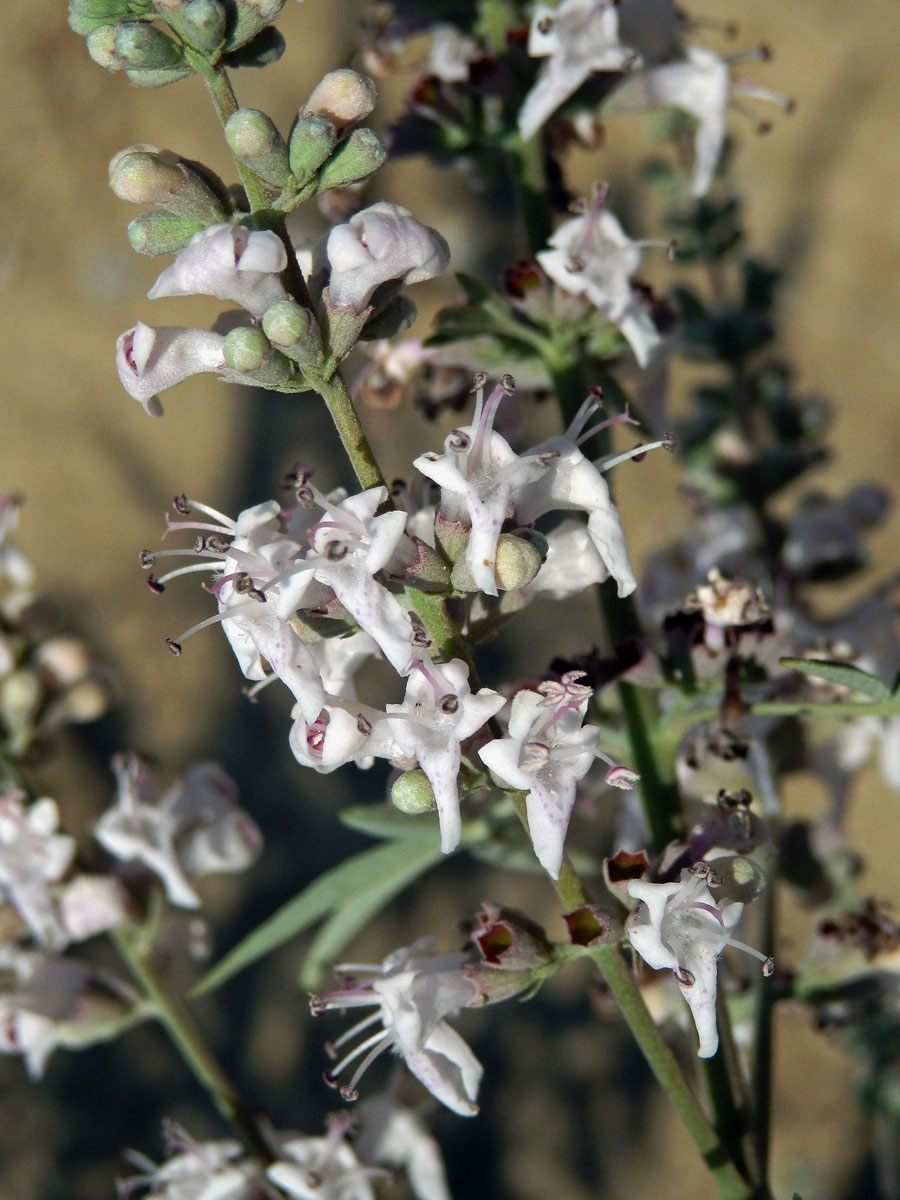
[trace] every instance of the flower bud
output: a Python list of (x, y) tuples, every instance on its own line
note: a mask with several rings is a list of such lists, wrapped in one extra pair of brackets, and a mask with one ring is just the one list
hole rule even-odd
[(275, 350), (260, 329), (243, 326), (232, 330), (226, 336), (223, 343), (223, 356), (228, 367), (247, 376), (246, 383), (276, 390), (290, 381), (294, 372), (290, 360)]
[(147, 255), (174, 254), (183, 249), (195, 234), (207, 227), (206, 223), (163, 211), (155, 211), (141, 215), (130, 222), (127, 228), (128, 237), (132, 247), (136, 252)]
[(126, 64), (116, 47), (116, 39), (121, 29), (126, 28), (126, 25), (102, 25), (94, 28), (87, 37), (86, 46), (89, 54), (93, 61), (103, 68), (113, 71), (123, 70)]
[(134, 203), (149, 203), (167, 206), (175, 195), (188, 185), (188, 171), (171, 152), (161, 151), (149, 146), (135, 146), (119, 151), (110, 161), (108, 171), (109, 186), (118, 198)]
[(328, 72), (314, 89), (304, 108), (305, 114), (319, 114), (329, 119), (339, 129), (363, 119), (373, 110), (377, 97), (377, 90), (373, 80), (346, 67)]
[(213, 56), (220, 50), (224, 43), (226, 28), (226, 12), (219, 0), (191, 0), (183, 7), (177, 27), (179, 34), (192, 46), (207, 56)]
[(231, 149), (238, 160), (244, 163), (264, 181), (283, 188), (288, 182), (291, 172), (287, 145), (275, 125), (267, 115), (254, 109), (239, 108), (228, 120), (225, 126), (225, 136)]
[(322, 354), (321, 338), (317, 322), (310, 311), (290, 300), (285, 300), (272, 305), (264, 314), (262, 322), (263, 331), (270, 342), (295, 362), (306, 365), (318, 362)]
[(127, 68), (133, 69), (168, 70), (181, 66), (183, 62), (183, 51), (177, 43), (158, 28), (146, 23), (130, 23), (120, 26), (115, 39), (115, 49)]
[(540, 569), (543, 559), (537, 547), (530, 542), (512, 534), (501, 534), (497, 546), (495, 565), (495, 575), (498, 588), (503, 591), (513, 591), (524, 587), (534, 579)]
[(41, 728), (46, 729), (54, 729), (67, 724), (89, 723), (97, 720), (105, 714), (109, 708), (111, 698), (108, 689), (100, 679), (88, 677), (79, 681), (51, 700), (41, 720)]
[(34, 660), (41, 669), (47, 672), (56, 686), (68, 686), (85, 677), (91, 669), (91, 658), (86, 644), (78, 638), (66, 635), (58, 635), (45, 640), (35, 651)]
[(349, 138), (342, 142), (320, 172), (317, 188), (318, 192), (335, 187), (342, 187), (365, 178), (375, 172), (384, 162), (387, 156), (386, 148), (380, 138), (371, 129), (361, 128), (353, 131)]
[(306, 184), (331, 154), (337, 139), (337, 132), (333, 124), (325, 117), (313, 114), (300, 117), (291, 132), (289, 150), (289, 166), (299, 186)]
[(68, 9), (68, 23), (75, 33), (86, 36), (99, 28), (128, 20), (132, 15), (129, 0), (69, 0)]
[(417, 768), (402, 774), (395, 780), (391, 788), (391, 802), (398, 810), (409, 815), (417, 815), (432, 811), (436, 806), (435, 797), (431, 784), (423, 771)]
[(231, 32), (227, 44), (229, 51), (247, 44), (270, 25), (281, 12), (286, 0), (234, 0)]
[(125, 74), (131, 84), (138, 87), (155, 88), (167, 86), (189, 76), (193, 73), (190, 67), (184, 65), (171, 68), (126, 68)]

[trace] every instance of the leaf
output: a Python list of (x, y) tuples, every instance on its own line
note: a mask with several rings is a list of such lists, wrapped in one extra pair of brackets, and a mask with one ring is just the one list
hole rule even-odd
[(462, 272), (455, 272), (455, 278), (460, 288), (469, 301), (475, 304), (480, 304), (491, 298), (492, 293), (487, 287), (474, 277)]
[(368, 922), (372, 917), (409, 884), (444, 857), (436, 840), (420, 840), (391, 843), (391, 850), (399, 852), (397, 862), (393, 870), (370, 887), (350, 894), (321, 927), (307, 953), (302, 966), (299, 979), (300, 986), (311, 990), (317, 986), (324, 969), (331, 964), (343, 948)]
[(436, 813), (427, 813), (416, 816), (405, 814), (391, 806), (380, 804), (351, 805), (338, 813), (340, 821), (350, 828), (373, 837), (383, 839), (421, 839), (437, 836)]
[[(402, 872), (404, 865), (417, 853), (412, 840), (402, 840), (376, 846), (353, 856), (320, 876), (248, 935), (209, 971), (192, 990), (192, 995), (200, 995), (215, 989), (238, 973), (289, 941), (342, 904), (346, 897), (370, 889)], [(436, 839), (420, 839), (423, 852), (426, 846), (439, 855)]]
[(877, 702), (891, 699), (891, 691), (879, 678), (851, 665), (832, 661), (789, 657), (782, 657), (779, 661), (782, 666), (802, 672), (863, 694)]

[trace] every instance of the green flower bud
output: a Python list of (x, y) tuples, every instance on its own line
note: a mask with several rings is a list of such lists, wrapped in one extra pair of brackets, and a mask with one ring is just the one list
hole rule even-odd
[(246, 45), (275, 20), (284, 6), (286, 0), (235, 0), (230, 7), (232, 11), (227, 46), (231, 50)]
[(193, 73), (192, 68), (186, 66), (154, 69), (150, 68), (126, 68), (125, 73), (130, 83), (136, 86), (150, 88), (162, 87), (188, 77)]
[(68, 23), (75, 33), (86, 36), (98, 28), (125, 21), (144, 15), (154, 16), (152, 0), (69, 0), (68, 9)]
[(207, 227), (208, 223), (180, 216), (170, 212), (156, 211), (141, 215), (129, 223), (127, 232), (131, 246), (136, 252), (150, 256), (162, 254), (173, 254), (183, 249), (194, 235)]
[(394, 782), (391, 789), (391, 802), (398, 810), (409, 815), (419, 815), (433, 810), (436, 805), (433, 789), (424, 772), (418, 768), (401, 774)]
[(213, 57), (224, 46), (227, 18), (225, 9), (219, 0), (191, 0), (183, 7), (178, 26), (178, 32), (184, 39), (190, 45), (208, 57)]
[(498, 541), (495, 565), (495, 574), (498, 588), (504, 591), (513, 591), (525, 586), (535, 578), (542, 564), (542, 556), (536, 547), (528, 541), (512, 534), (501, 534)]
[(322, 356), (321, 338), (317, 322), (311, 312), (292, 301), (284, 300), (272, 305), (264, 314), (262, 324), (263, 330), (269, 341), (294, 361), (304, 365), (318, 362)]
[(108, 170), (109, 186), (117, 197), (132, 203), (149, 203), (165, 206), (188, 184), (188, 172), (175, 156), (148, 146), (128, 148), (119, 152), (111, 159)]
[(227, 367), (248, 377), (245, 382), (271, 389), (278, 389), (290, 381), (294, 372), (290, 360), (275, 350), (259, 328), (240, 327), (230, 331), (224, 339), (223, 353)]
[(380, 138), (371, 130), (367, 128), (356, 129), (338, 148), (321, 169), (317, 186), (319, 192), (330, 188), (346, 186), (369, 176), (383, 164), (387, 156), (387, 152)]
[(95, 63), (108, 70), (115, 71), (123, 70), (126, 64), (116, 47), (116, 40), (120, 31), (127, 27), (123, 25), (105, 25), (96, 27), (87, 37), (86, 44), (89, 55)]
[(183, 62), (183, 52), (181, 47), (170, 37), (157, 27), (144, 23), (131, 23), (121, 25), (115, 39), (115, 50), (122, 59), (126, 67), (131, 69), (168, 70), (181, 66)]
[(328, 72), (315, 88), (304, 108), (304, 114), (318, 114), (327, 118), (339, 129), (363, 119), (373, 110), (377, 97), (377, 91), (374, 81), (347, 67)]
[(228, 120), (225, 127), (226, 139), (235, 156), (264, 181), (283, 188), (288, 182), (291, 172), (287, 145), (275, 125), (266, 114), (249, 108), (239, 108)]
[(271, 345), (260, 329), (245, 327), (240, 327), (229, 332), (224, 340), (223, 351), (227, 367), (240, 372), (256, 372), (268, 362), (273, 353)]
[(327, 118), (315, 114), (300, 116), (291, 133), (289, 149), (289, 163), (291, 171), (300, 187), (307, 183), (330, 155), (337, 141), (337, 132), (334, 126)]

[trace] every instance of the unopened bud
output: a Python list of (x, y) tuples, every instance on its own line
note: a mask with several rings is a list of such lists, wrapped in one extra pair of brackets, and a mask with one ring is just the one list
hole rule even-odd
[(119, 152), (111, 159), (108, 170), (109, 186), (118, 198), (133, 203), (150, 203), (164, 206), (171, 202), (174, 196), (188, 185), (188, 172), (171, 152), (160, 151), (153, 147), (128, 147)]
[(69, 0), (68, 9), (68, 23), (75, 33), (85, 36), (104, 26), (108, 26), (128, 20), (132, 14), (128, 0)]
[(307, 309), (288, 299), (272, 305), (263, 316), (262, 328), (269, 341), (294, 361), (305, 365), (317, 362), (321, 357), (322, 350), (320, 332), (313, 314)]
[(336, 143), (337, 131), (334, 125), (326, 117), (313, 114), (300, 117), (291, 132), (289, 150), (289, 163), (291, 171), (300, 187), (308, 182), (330, 155)]
[(97, 678), (88, 677), (79, 681), (51, 701), (41, 719), (41, 726), (46, 729), (53, 729), (67, 724), (88, 723), (96, 720), (105, 714), (109, 707), (110, 697), (108, 688)]
[(229, 332), (224, 339), (223, 352), (227, 367), (240, 372), (256, 372), (266, 364), (273, 353), (271, 345), (262, 331), (256, 328), (240, 327)]
[(225, 126), (226, 139), (236, 158), (247, 165), (258, 176), (266, 182), (282, 188), (288, 182), (291, 172), (287, 145), (275, 125), (267, 115), (254, 109), (239, 108), (228, 120)]
[(495, 562), (495, 575), (498, 588), (504, 591), (513, 591), (525, 586), (535, 578), (542, 564), (542, 557), (536, 546), (525, 540), (512, 534), (501, 534), (498, 541)]
[(432, 811), (435, 807), (435, 797), (431, 784), (423, 771), (419, 768), (401, 774), (394, 782), (391, 789), (391, 802), (398, 810), (409, 815), (417, 815)]
[(128, 237), (132, 247), (136, 252), (147, 255), (174, 254), (184, 248), (195, 234), (206, 228), (208, 223), (184, 217), (165, 211), (155, 211), (141, 215), (130, 222), (127, 228)]
[(251, 41), (276, 19), (287, 0), (234, 0), (233, 7), (232, 29), (227, 43), (229, 51), (245, 45)]
[(183, 65), (183, 49), (160, 29), (147, 23), (128, 23), (120, 27), (115, 39), (115, 49), (122, 59), (127, 69), (169, 70)]
[(321, 169), (318, 182), (318, 190), (322, 191), (334, 187), (342, 187), (368, 177), (383, 164), (387, 156), (385, 146), (377, 135), (370, 129), (361, 128), (354, 131), (345, 141), (341, 143), (330, 158)]
[(53, 682), (58, 686), (68, 686), (83, 678), (90, 671), (91, 661), (87, 646), (79, 638), (63, 635), (58, 635), (43, 642), (36, 649), (34, 656), (35, 663), (49, 674)]
[(364, 119), (373, 110), (377, 97), (377, 90), (373, 80), (346, 67), (328, 72), (314, 89), (304, 109), (305, 114), (319, 114), (327, 118), (340, 128)]
[(178, 32), (191, 46), (207, 56), (212, 56), (224, 45), (227, 19), (225, 9), (219, 0), (191, 0), (182, 9), (177, 27)]
[(95, 27), (87, 37), (86, 44), (88, 52), (93, 61), (103, 68), (112, 71), (122, 71), (126, 65), (122, 55), (117, 51), (116, 40), (121, 29), (126, 28), (126, 25), (101, 25)]

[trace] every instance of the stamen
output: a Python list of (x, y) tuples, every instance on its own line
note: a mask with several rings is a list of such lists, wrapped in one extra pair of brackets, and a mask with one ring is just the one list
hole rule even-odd
[(515, 382), (511, 375), (506, 374), (502, 378), (501, 382), (495, 387), (484, 404), (477, 422), (472, 421), (476, 426), (475, 435), (473, 439), (468, 458), (469, 475), (478, 470), (482, 467), (482, 452), (487, 433), (492, 432), (494, 419), (498, 408), (504, 397), (514, 394), (515, 388)]
[(326, 1044), (326, 1052), (331, 1059), (337, 1058), (336, 1050), (372, 1025), (381, 1021), (381, 1012), (377, 1011), (362, 1019), (347, 1030), (334, 1041)]
[(580, 434), (574, 445), (579, 446), (603, 430), (618, 424), (628, 424), (637, 426), (641, 423), (630, 416), (628, 405), (626, 404), (625, 412), (606, 419)]
[[(331, 1069), (329, 1073), (332, 1079), (337, 1079), (344, 1069), (362, 1055), (366, 1055), (373, 1048), (377, 1047), (386, 1039), (391, 1040), (391, 1035), (382, 1028), (362, 1041), (343, 1058), (340, 1063)], [(354, 1086), (361, 1072), (357, 1071), (351, 1081), (350, 1086)], [(365, 1066), (365, 1058), (362, 1065)], [(380, 1017), (380, 1012), (376, 1016)]]
[(210, 506), (192, 499), (188, 499), (183, 493), (173, 499), (173, 507), (182, 515), (189, 515), (192, 510), (196, 510), (219, 522), (232, 532), (236, 532), (237, 526), (235, 521), (231, 518)]
[(613, 467), (631, 459), (641, 459), (653, 449), (661, 448), (670, 453), (674, 452), (676, 444), (674, 433), (667, 433), (662, 439), (646, 444), (639, 445), (631, 450), (616, 455), (608, 456), (599, 460), (594, 464), (601, 473), (607, 471)]
[(215, 566), (207, 563), (199, 563), (173, 570), (162, 575), (155, 582), (159, 585), (164, 585), (173, 579), (177, 577), (193, 573), (209, 573), (215, 569)]
[(417, 669), (422, 674), (432, 687), (438, 700), (452, 690), (447, 680), (443, 678), (439, 669), (427, 655), (417, 659), (413, 665), (413, 669)]
[(603, 396), (602, 389), (598, 386), (593, 386), (589, 389), (587, 397), (566, 430), (566, 436), (578, 445), (583, 428), (592, 416), (603, 408)]

